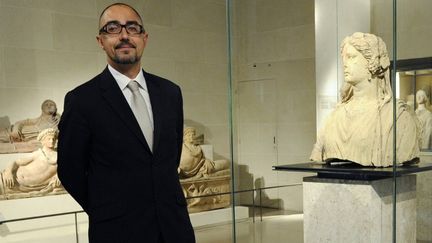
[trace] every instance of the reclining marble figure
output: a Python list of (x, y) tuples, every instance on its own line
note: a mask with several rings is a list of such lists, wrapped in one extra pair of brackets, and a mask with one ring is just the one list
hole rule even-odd
[(206, 158), (204, 154), (200, 145), (194, 143), (196, 134), (196, 129), (192, 127), (188, 127), (184, 129), (184, 134), (182, 152), (180, 162), (179, 171), (179, 175), (180, 179), (194, 178), (195, 179), (203, 177), (206, 178), (213, 176), (220, 175), (225, 172), (225, 174), (229, 173), (229, 162), (226, 160), (219, 160), (213, 161)]
[[(343, 40), (341, 47), (345, 82), (341, 92), (341, 100), (326, 120), (317, 137), (317, 141), (311, 154), (311, 161), (328, 162), (337, 160), (350, 161), (365, 166), (387, 167), (393, 165), (393, 99), (389, 76), (389, 70), (390, 62), (385, 44), (381, 38), (371, 34), (357, 32)], [(420, 124), (413, 110), (402, 101), (396, 100), (396, 163), (400, 165), (406, 163), (418, 162), (419, 153), (421, 144), (421, 129)]]
[(36, 118), (31, 118), (23, 120), (16, 122), (8, 128), (0, 130), (0, 153), (30, 152), (36, 150), (40, 145), (37, 141), (37, 137), (40, 132), (45, 129), (49, 128), (53, 128), (57, 129), (58, 124), (60, 120), (60, 116), (57, 112), (57, 107), (55, 102), (51, 100), (45, 100), (41, 106), (41, 115)]
[[(188, 127), (184, 129), (184, 138), (180, 164), (178, 170), (181, 185), (185, 197), (193, 197), (187, 200), (189, 213), (191, 213), (226, 207), (230, 205), (230, 197), (228, 193), (230, 190), (230, 168), (228, 160), (216, 160), (214, 161), (206, 158), (201, 147), (197, 142), (196, 137), (196, 130), (192, 127)], [(216, 195), (219, 193), (226, 193), (228, 194)]]
[(47, 195), (54, 194), (65, 193), (60, 181), (57, 176), (57, 153), (55, 149), (58, 131), (53, 128), (48, 128), (40, 132), (37, 138), (42, 144), (42, 147), (33, 152), (29, 156), (18, 159), (7, 166), (5, 170), (1, 172), (0, 191), (0, 199), (9, 199)]

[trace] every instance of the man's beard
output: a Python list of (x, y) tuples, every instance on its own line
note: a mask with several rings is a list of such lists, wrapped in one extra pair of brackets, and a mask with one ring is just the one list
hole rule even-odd
[(114, 57), (110, 58), (113, 59), (111, 60), (118, 64), (134, 64), (138, 62), (139, 60), (138, 56), (125, 57), (121, 58), (119, 55), (115, 54)]
[[(130, 56), (122, 57), (116, 52), (115, 52), (113, 57), (111, 57), (112, 61), (118, 64), (133, 64), (137, 63), (140, 59), (140, 56), (139, 58), (137, 54), (135, 51), (135, 56)], [(116, 50), (122, 47), (123, 46), (127, 46), (131, 48), (136, 48), (136, 46), (128, 41), (125, 40), (115, 46), (115, 48)], [(127, 52), (126, 55), (129, 55), (130, 53), (131, 52)]]

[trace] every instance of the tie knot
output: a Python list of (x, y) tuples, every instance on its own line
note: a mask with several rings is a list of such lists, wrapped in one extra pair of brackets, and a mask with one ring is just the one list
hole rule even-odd
[(135, 80), (131, 80), (128, 84), (127, 87), (133, 92), (138, 92), (139, 90), (139, 85)]

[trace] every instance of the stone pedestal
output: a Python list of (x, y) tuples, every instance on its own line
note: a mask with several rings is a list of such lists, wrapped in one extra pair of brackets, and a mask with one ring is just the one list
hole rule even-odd
[[(191, 179), (180, 180), (183, 192), (186, 198), (193, 197), (193, 198), (187, 200), (189, 213), (199, 212), (216, 209), (227, 207), (230, 205), (230, 175), (222, 175), (213, 177), (197, 179), (189, 180)], [(225, 193), (227, 194), (217, 195), (211, 196), (211, 195), (220, 193)]]
[[(304, 243), (327, 242), (337, 243), (372, 242), (392, 242), (393, 186), (393, 179), (365, 180), (336, 179), (312, 177), (307, 177), (303, 180), (304, 214)], [(397, 217), (397, 226), (396, 234), (397, 242), (409, 243), (416, 242), (416, 175), (397, 176)]]
[(432, 171), (427, 173), (422, 173), (418, 174), (417, 181), (417, 243), (424, 242), (432, 242)]

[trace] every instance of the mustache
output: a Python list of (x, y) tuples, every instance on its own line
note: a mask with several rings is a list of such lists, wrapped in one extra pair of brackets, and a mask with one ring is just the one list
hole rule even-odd
[(123, 41), (121, 42), (115, 46), (115, 49), (118, 49), (122, 47), (129, 47), (133, 48), (137, 47), (133, 44), (129, 42)]

